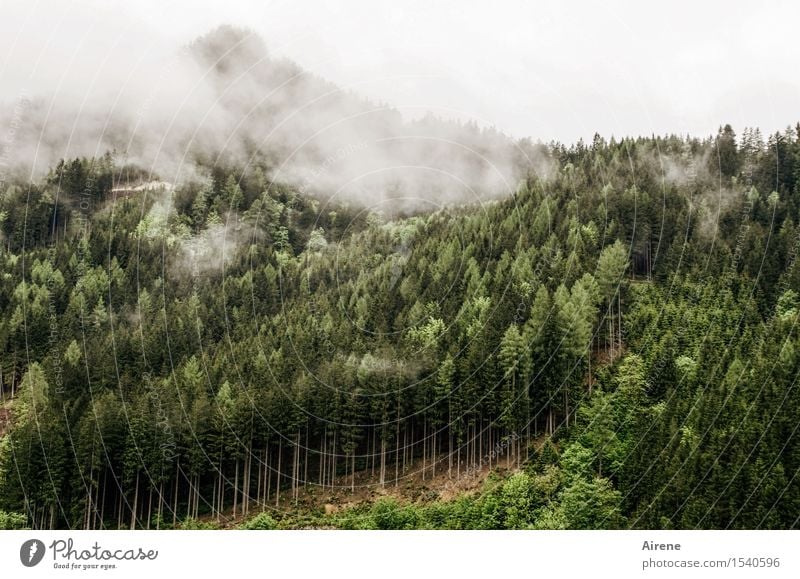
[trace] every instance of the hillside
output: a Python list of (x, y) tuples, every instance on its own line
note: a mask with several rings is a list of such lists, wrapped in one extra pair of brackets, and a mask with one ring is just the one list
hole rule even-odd
[(261, 167), (272, 181), (293, 184), (302, 194), (340, 203), (343, 199), (369, 205), (392, 199), (392, 206), (411, 212), (467, 200), (472, 202), (510, 194), (531, 169), (546, 170), (538, 147), (476, 123), (447, 120), (431, 114), (416, 118), (383, 103), (371, 102), (350, 89), (336, 86), (286, 59), (270, 55), (264, 40), (251, 30), (221, 26), (185, 45), (145, 79), (128, 80), (124, 86), (100, 86), (88, 102), (75, 102), (63, 95), (31, 94), (19, 106), (0, 109), (0, 123), (13, 128), (13, 146), (4, 150), (3, 169), (23, 177), (44, 174), (63, 158), (94, 157), (111, 150), (120, 165), (134, 166), (143, 173), (140, 182), (149, 182), (155, 173), (168, 183), (186, 183), (205, 176), (196, 166), (235, 165), (241, 168)]
[(19, 514), (34, 528), (165, 528), (189, 519), (215, 520), (248, 504), (271, 504), (277, 496), (299, 498), (360, 479), (373, 488), (391, 488), (415, 464), (447, 471), (449, 481), (484, 464), (494, 448), (516, 473), (468, 496), (429, 497), (403, 526), (521, 528), (787, 528), (795, 524), (800, 456), (796, 433), (798, 276), (796, 257), (800, 142), (794, 129), (762, 141), (757, 131), (747, 130), (737, 140), (729, 126), (711, 139), (641, 138), (546, 146), (546, 160), (558, 169), (545, 178), (533, 171), (514, 194), (492, 202), (455, 204), (406, 216), (397, 207), (318, 199), (297, 185), (271, 179), (270, 165), (199, 164), (195, 181), (119, 195), (146, 181), (111, 156), (60, 162), (39, 184), (9, 183), (0, 199), (2, 221), (0, 346), (3, 396), (14, 401), (10, 430), (0, 442), (0, 510)]

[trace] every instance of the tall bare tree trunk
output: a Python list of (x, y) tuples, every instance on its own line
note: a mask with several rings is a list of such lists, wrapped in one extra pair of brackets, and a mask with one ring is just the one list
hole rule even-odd
[(124, 488), (120, 488), (118, 503), (117, 518), (117, 525), (118, 529), (122, 529), (123, 523), (123, 516)]
[(163, 498), (164, 484), (163, 477), (159, 484), (158, 498), (159, 497), (158, 503), (157, 514), (157, 520), (156, 529), (160, 531), (160, 525), (162, 520), (164, 499)]
[(306, 422), (305, 445), (304, 470), (303, 481), (303, 485), (306, 489), (308, 484), (309, 478), (308, 479), (309, 458), (310, 444), (309, 429), (309, 421)]
[(422, 465), (422, 479), (424, 482), (426, 475), (426, 469), (427, 449), (428, 445), (427, 436), (427, 419), (423, 419), (423, 442)]
[(176, 472), (175, 477), (174, 490), (173, 515), (173, 528), (176, 524), (177, 520), (178, 502), (179, 481), (180, 463), (179, 459), (176, 463)]
[(131, 524), (130, 529), (135, 531), (137, 519), (138, 500), (139, 490), (139, 474), (137, 470), (135, 486), (134, 500), (133, 502)]
[(381, 439), (381, 451), (380, 474), (380, 483), (382, 487), (385, 485), (386, 457), (386, 440), (385, 431), (383, 431)]
[(148, 503), (147, 516), (146, 529), (150, 530), (150, 525), (152, 514), (152, 507), (153, 491), (152, 486), (148, 485), (149, 489), (148, 490)]
[(326, 463), (327, 445), (327, 426), (326, 424), (320, 443), (319, 485), (324, 489), (325, 487), (325, 470), (327, 462)]
[(252, 435), (251, 433), (248, 443), (248, 448), (246, 457), (244, 478), (243, 485), (242, 510), (244, 516), (248, 516), (249, 512), (250, 495), (251, 477), (252, 451)]
[(238, 495), (239, 487), (238, 489), (239, 479), (239, 459), (237, 456), (235, 463), (234, 485), (233, 492), (233, 497), (232, 518), (236, 519), (238, 503)]
[(336, 470), (337, 466), (337, 445), (338, 431), (334, 429), (333, 444), (331, 456), (331, 467), (330, 480), (331, 488), (333, 488), (335, 483)]
[(262, 466), (259, 462), (257, 465), (257, 481), (256, 496), (256, 500), (257, 504), (261, 504), (263, 477), (263, 471)]
[(104, 467), (103, 476), (102, 491), (99, 504), (100, 504), (99, 517), (98, 524), (101, 529), (105, 529), (104, 521), (105, 503), (106, 495), (107, 475), (107, 471)]
[(351, 458), (351, 493), (354, 493), (355, 487), (355, 449), (352, 453)]
[(436, 466), (438, 457), (437, 446), (438, 439), (437, 434), (436, 428), (433, 424), (431, 427), (433, 431), (432, 438), (432, 456), (431, 454), (432, 462), (432, 478), (435, 478), (436, 474)]
[(267, 478), (266, 484), (266, 488), (264, 491), (264, 502), (262, 503), (261, 510), (265, 510), (267, 507), (267, 503), (271, 489), (272, 481), (272, 472), (269, 467), (269, 444), (267, 444), (267, 448), (264, 449), (264, 478)]
[[(372, 441), (371, 452), (368, 448), (368, 452), (371, 465), (371, 478), (375, 479), (374, 478), (375, 472), (375, 468), (377, 443), (376, 439), (377, 435), (377, 429), (373, 427), (372, 432)], [(369, 448), (369, 441), (368, 446)]]
[(282, 444), (279, 440), (278, 449), (278, 457), (276, 477), (276, 495), (275, 504), (277, 508), (279, 506), (280, 496), (281, 474)]

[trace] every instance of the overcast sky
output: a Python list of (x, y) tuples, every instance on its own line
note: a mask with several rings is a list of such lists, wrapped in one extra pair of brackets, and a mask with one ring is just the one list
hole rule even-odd
[[(7, 106), (21, 95), (48, 91), (91, 99), (99, 85), (123, 81), (131, 70), (157, 70), (180, 45), (222, 23), (251, 27), (263, 36), (272, 55), (287, 57), (321, 76), (370, 98), (391, 104), (410, 117), (427, 110), (495, 126), (512, 135), (571, 142), (580, 137), (661, 133), (709, 134), (726, 121), (738, 128), (756, 125), (769, 132), (800, 120), (800, 43), (796, 37), (800, 3), (791, 2), (690, 2), (497, 1), (493, 2), (368, 0), (334, 1), (198, 0), (179, 2), (166, 0), (110, 1), (0, 0), (0, 98)], [(153, 73), (160, 83), (169, 75)]]

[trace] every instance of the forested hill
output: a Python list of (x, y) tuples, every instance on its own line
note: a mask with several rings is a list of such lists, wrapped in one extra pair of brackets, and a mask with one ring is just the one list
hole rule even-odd
[[(456, 205), (401, 216), (390, 208), (325, 201), (269, 179), (269, 167), (200, 166), (204, 178), (175, 188), (163, 183), (136, 188), (150, 178), (134, 167), (116, 165), (113, 156), (63, 161), (39, 183), (6, 183), (0, 202), (2, 227), (0, 347), (4, 421), (0, 425), (0, 522), (8, 526), (75, 528), (168, 528), (195, 520), (227, 522), (265, 510), (281, 525), (292, 526), (286, 504), (302, 492), (337, 485), (342, 495), (355, 490), (357, 473), (370, 472), (369, 486), (388, 487), (421, 470), (455, 479), (501, 456), (517, 472), (474, 495), (447, 502), (426, 494), (413, 504), (393, 506), (396, 516), (358, 511), (361, 526), (476, 528), (718, 528), (792, 528), (800, 515), (798, 349), (800, 127), (763, 140), (757, 130), (735, 137), (728, 126), (711, 139), (641, 138), (542, 147), (555, 169), (545, 178), (532, 172), (513, 195), (487, 203)], [(322, 518), (330, 525), (353, 526), (336, 517)]]
[(420, 118), (407, 119), (396, 108), (364, 99), (350, 90), (333, 84), (290, 61), (270, 54), (264, 41), (251, 30), (220, 26), (191, 42), (147, 75), (99, 85), (92, 99), (79, 105), (69, 99), (34, 95), (15, 106), (0, 107), (0, 124), (13, 128), (13, 141), (3, 152), (3, 183), (9, 171), (25, 175), (44, 173), (61, 159), (95, 155), (106, 150), (123, 151), (124, 160), (158, 173), (168, 182), (182, 182), (194, 177), (196, 159), (206, 166), (233, 163), (243, 164), (254, 157), (269, 166), (272, 180), (296, 183), (299, 190), (326, 198), (337, 194), (370, 206), (379, 198), (393, 198), (393, 204), (413, 211), (423, 198), (429, 211), (433, 204), (478, 197), (485, 199), (508, 193), (538, 155), (528, 140), (516, 141), (494, 128), (442, 119), (430, 113)]

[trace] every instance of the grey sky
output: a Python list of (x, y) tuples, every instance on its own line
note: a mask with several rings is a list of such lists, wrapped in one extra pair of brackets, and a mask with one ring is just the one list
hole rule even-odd
[(222, 23), (251, 27), (263, 36), (272, 54), (287, 57), (321, 76), (368, 97), (391, 104), (410, 117), (428, 110), (495, 126), (515, 136), (571, 141), (598, 132), (606, 136), (673, 132), (703, 135), (713, 132), (720, 123), (730, 122), (740, 131), (743, 126), (759, 126), (770, 132), (800, 120), (800, 46), (795, 35), (800, 9), (798, 2), (672, 2), (668, 3), (560, 1), (447, 2), (362, 0), (346, 2), (245, 0), (173, 2), (162, 0), (127, 2), (92, 0), (75, 2), (0, 0), (0, 101), (11, 103), (23, 90), (33, 94), (44, 90), (89, 101), (105, 86), (146, 73), (156, 82), (169, 82), (168, 55), (184, 43)]

